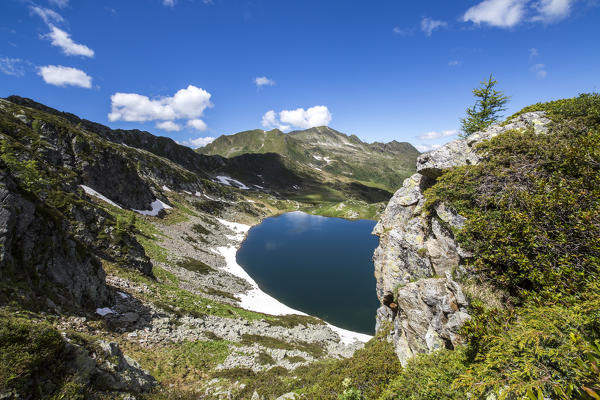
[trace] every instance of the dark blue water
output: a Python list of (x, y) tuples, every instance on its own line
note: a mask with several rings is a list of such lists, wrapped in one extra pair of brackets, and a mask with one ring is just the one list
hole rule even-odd
[(369, 334), (374, 334), (375, 313), (379, 303), (375, 293), (375, 283), (372, 255), (378, 244), (378, 238), (370, 234), (376, 221), (366, 220), (352, 221), (336, 218), (329, 218), (295, 212), (265, 219), (262, 223), (252, 228), (237, 255), (237, 261), (259, 285), (262, 290), (290, 307), (321, 318), (337, 326), (354, 331)]

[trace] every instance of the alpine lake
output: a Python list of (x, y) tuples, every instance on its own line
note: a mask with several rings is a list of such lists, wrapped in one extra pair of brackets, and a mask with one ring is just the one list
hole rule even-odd
[(293, 309), (318, 317), (341, 328), (370, 335), (374, 334), (375, 317), (379, 302), (376, 296), (374, 270), (372, 259), (373, 253), (378, 244), (378, 238), (371, 234), (376, 222), (371, 220), (349, 220), (317, 216), (299, 212), (292, 212), (266, 219), (251, 229), (237, 254), (237, 262), (257, 283), (262, 290)]

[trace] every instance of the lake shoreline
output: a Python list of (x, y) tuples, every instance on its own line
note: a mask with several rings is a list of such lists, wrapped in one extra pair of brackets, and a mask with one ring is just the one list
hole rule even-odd
[[(261, 290), (256, 282), (238, 263), (236, 259), (237, 253), (246, 239), (248, 233), (252, 226), (244, 224), (218, 219), (221, 223), (237, 234), (227, 237), (236, 243), (235, 245), (217, 247), (217, 252), (225, 258), (226, 264), (224, 270), (229, 273), (244, 280), (250, 284), (252, 289), (240, 296), (240, 307), (252, 311), (273, 315), (281, 315), (294, 314), (307, 316), (308, 314), (290, 307), (268, 294)], [(323, 320), (331, 330), (339, 336), (342, 343), (349, 344), (356, 342), (360, 342), (364, 343), (370, 340), (373, 336), (344, 329), (331, 324)], [(291, 213), (299, 213), (310, 215), (301, 211), (294, 211)], [(261, 219), (257, 225), (263, 222)]]

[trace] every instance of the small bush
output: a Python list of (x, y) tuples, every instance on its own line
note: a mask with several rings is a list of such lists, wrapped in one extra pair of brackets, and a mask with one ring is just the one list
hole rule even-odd
[(459, 348), (453, 351), (447, 350), (439, 350), (431, 354), (421, 354), (411, 359), (403, 370), (391, 383), (379, 399), (383, 400), (401, 399), (406, 400), (462, 400), (468, 398), (466, 391), (452, 387), (453, 382), (466, 370), (466, 359), (464, 350)]
[[(64, 364), (65, 352), (65, 342), (58, 331), (46, 323), (14, 318), (0, 315), (0, 393), (15, 393), (24, 398), (46, 398), (58, 391), (65, 383), (65, 368)], [(52, 368), (47, 367), (52, 364)]]
[(344, 380), (349, 380), (352, 388), (360, 392), (365, 399), (374, 399), (379, 398), (385, 387), (403, 370), (391, 344), (383, 337), (377, 336), (366, 344), (364, 348), (357, 351), (351, 358), (333, 361), (325, 361), (296, 368), (295, 373), (300, 379), (301, 391), (307, 398), (324, 399), (336, 399), (349, 389), (348, 384), (344, 387)]
[(200, 235), (209, 235), (211, 232), (203, 226), (199, 224), (195, 224), (192, 226), (192, 230), (196, 233)]
[(206, 264), (199, 260), (187, 257), (183, 260), (177, 262), (177, 266), (188, 270), (194, 272), (202, 274), (207, 274), (214, 271), (214, 269)]

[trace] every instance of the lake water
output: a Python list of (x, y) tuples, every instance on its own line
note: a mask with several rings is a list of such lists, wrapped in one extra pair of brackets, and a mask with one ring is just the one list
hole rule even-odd
[(376, 221), (366, 220), (353, 221), (311, 215), (299, 212), (293, 212), (266, 219), (260, 224), (250, 229), (246, 239), (237, 254), (237, 261), (258, 284), (262, 290), (290, 307), (321, 318), (330, 323), (345, 329), (368, 334), (374, 334), (375, 315), (379, 302), (375, 293), (375, 282), (372, 255), (378, 244), (378, 238), (370, 234)]

